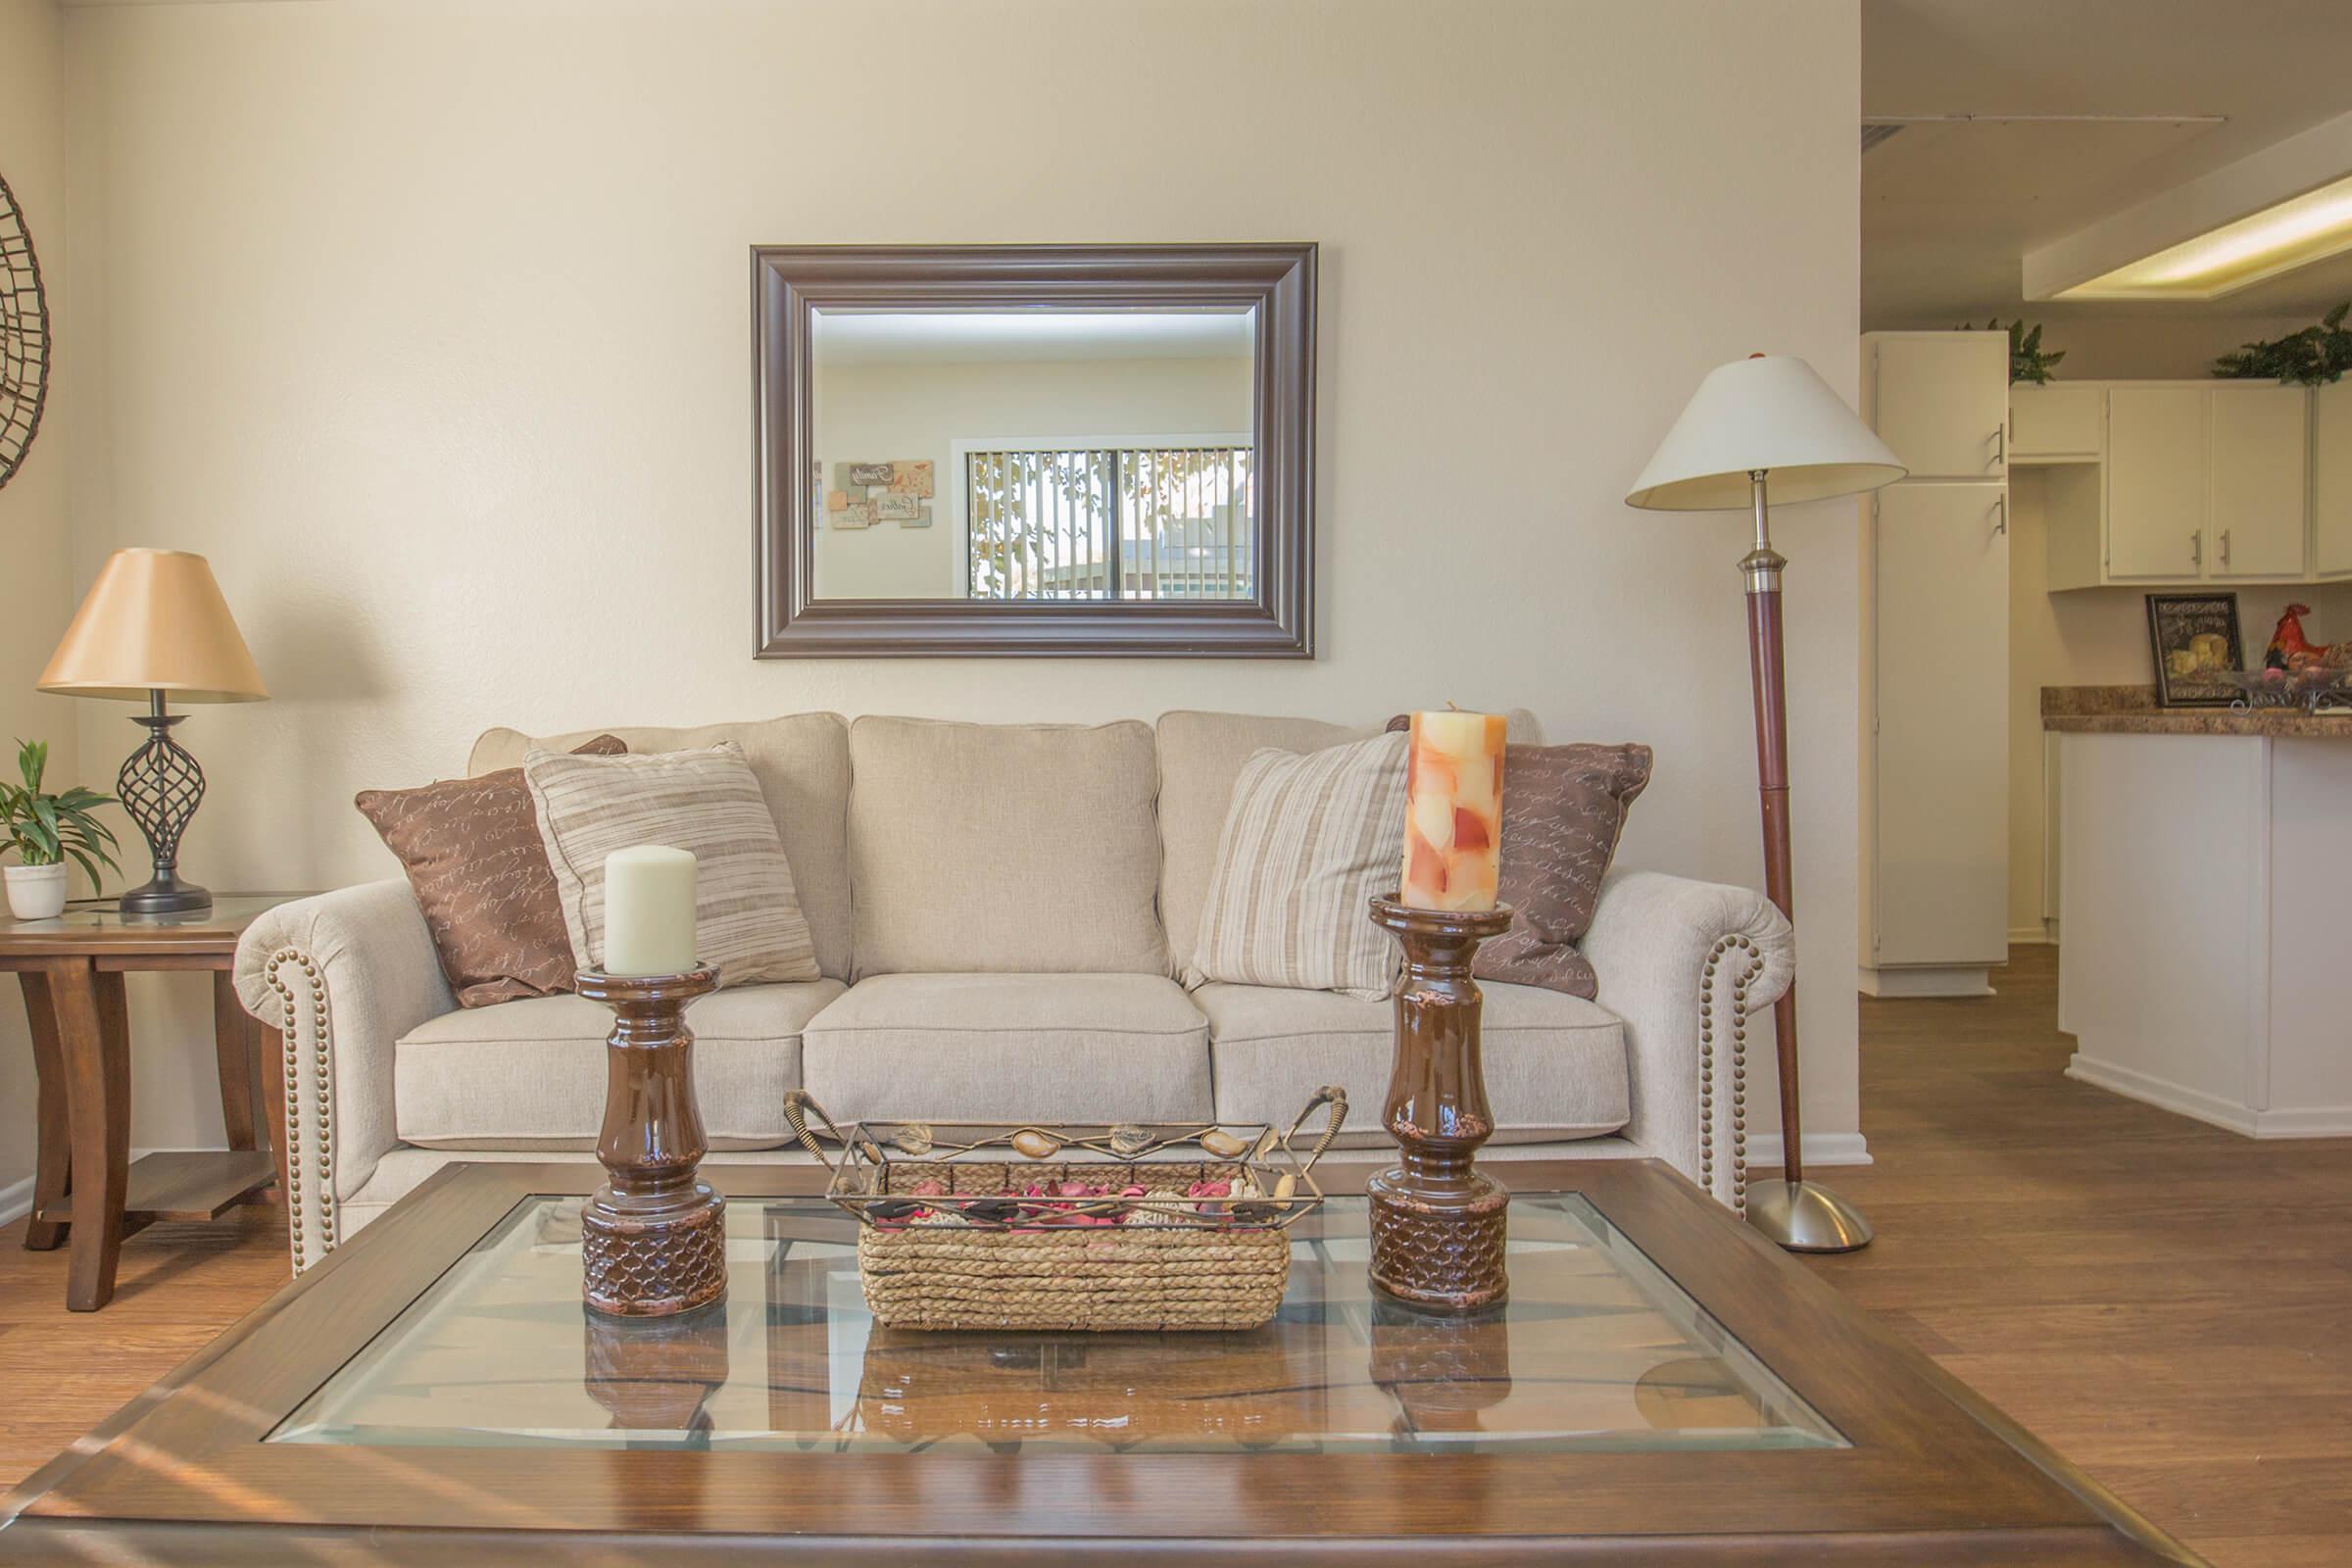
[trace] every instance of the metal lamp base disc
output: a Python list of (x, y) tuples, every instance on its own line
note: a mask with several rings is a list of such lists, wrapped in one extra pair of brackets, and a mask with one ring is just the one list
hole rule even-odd
[(200, 911), (212, 906), (215, 899), (207, 889), (187, 883), (158, 879), (122, 895), (119, 902), (119, 908), (123, 914), (152, 915)]
[(1751, 1182), (1746, 1191), (1745, 1218), (1748, 1224), (1784, 1250), (1802, 1252), (1837, 1253), (1858, 1250), (1870, 1244), (1876, 1232), (1860, 1211), (1829, 1190), (1813, 1182), (1789, 1183), (1779, 1178)]

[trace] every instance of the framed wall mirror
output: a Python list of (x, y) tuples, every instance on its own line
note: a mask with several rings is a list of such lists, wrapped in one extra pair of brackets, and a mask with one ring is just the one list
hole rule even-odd
[(1312, 658), (1315, 247), (1309, 244), (1070, 247), (760, 247), (753, 252), (758, 469), (758, 657), (1105, 656)]

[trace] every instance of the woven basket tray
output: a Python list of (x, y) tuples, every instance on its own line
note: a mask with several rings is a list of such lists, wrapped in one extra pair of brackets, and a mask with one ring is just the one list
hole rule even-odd
[[(1345, 1094), (1327, 1087), (1289, 1129), (1159, 1124), (1052, 1127), (860, 1121), (845, 1136), (804, 1092), (788, 1096), (785, 1114), (802, 1143), (834, 1172), (828, 1196), (860, 1219), (858, 1253), (863, 1291), (876, 1320), (891, 1328), (1092, 1331), (1248, 1330), (1270, 1321), (1287, 1288), (1291, 1250), (1286, 1227), (1321, 1202), (1310, 1170), (1346, 1119)], [(1292, 1144), (1308, 1115), (1329, 1104), (1330, 1120), (1302, 1158)], [(1230, 1151), (1233, 1157), (1189, 1159), (1152, 1155)], [(831, 1151), (808, 1126), (812, 1114), (831, 1135)]]

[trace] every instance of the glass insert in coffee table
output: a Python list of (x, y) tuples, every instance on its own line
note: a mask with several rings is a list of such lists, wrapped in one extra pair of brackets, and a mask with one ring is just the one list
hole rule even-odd
[(721, 1303), (679, 1319), (612, 1321), (587, 1314), (580, 1300), (579, 1197), (528, 1197), (269, 1436), (270, 1443), (854, 1452), (1114, 1451), (1470, 1452), (1845, 1447), (1841, 1436), (1580, 1196), (1523, 1193), (1510, 1210), (1509, 1305), (1474, 1320), (1425, 1317), (1379, 1298), (1368, 1285), (1365, 1200), (1337, 1197), (1295, 1229), (1290, 1290), (1272, 1324), (1245, 1334), (942, 1333), (889, 1329), (870, 1318), (858, 1285), (855, 1222), (820, 1199), (735, 1199), (728, 1207), (729, 1293)]

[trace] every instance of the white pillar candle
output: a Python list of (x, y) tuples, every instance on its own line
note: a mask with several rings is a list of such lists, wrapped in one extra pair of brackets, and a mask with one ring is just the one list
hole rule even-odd
[(1487, 910), (1496, 906), (1505, 722), (1502, 716), (1447, 710), (1411, 714), (1405, 845), (1397, 902), (1407, 906), (1441, 910)]
[(602, 972), (617, 975), (673, 974), (696, 966), (696, 858), (687, 851), (649, 844), (616, 851), (606, 857), (604, 878), (605, 944)]

